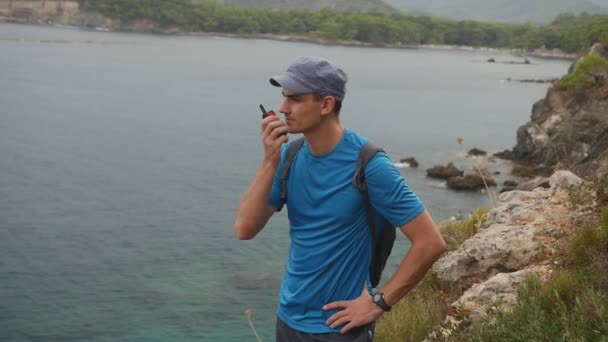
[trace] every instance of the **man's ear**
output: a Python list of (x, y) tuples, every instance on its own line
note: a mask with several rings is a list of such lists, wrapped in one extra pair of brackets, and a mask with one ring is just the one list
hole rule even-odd
[(335, 107), (335, 98), (332, 96), (324, 96), (322, 100), (322, 104), (321, 113), (322, 115), (326, 115), (331, 113), (334, 111)]

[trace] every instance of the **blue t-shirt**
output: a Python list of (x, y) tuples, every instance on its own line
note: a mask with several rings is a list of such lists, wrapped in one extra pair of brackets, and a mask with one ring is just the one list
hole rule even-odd
[[(291, 243), (279, 300), (278, 315), (281, 320), (293, 329), (307, 333), (338, 332), (340, 328), (332, 329), (324, 323), (337, 310), (323, 311), (322, 306), (335, 301), (356, 299), (360, 295), (369, 276), (369, 265), (371, 257), (371, 245), (366, 213), (361, 193), (352, 185), (352, 177), (356, 169), (360, 150), (368, 140), (351, 130), (346, 129), (340, 141), (332, 151), (322, 156), (313, 155), (306, 141), (293, 161), (287, 180), (287, 200), (284, 204), (280, 198), (281, 188), (280, 171), (283, 167), (287, 145), (282, 149), (282, 159), (275, 175), (269, 202), (279, 210), (287, 203)], [(372, 205), (377, 217), (383, 217), (396, 227), (401, 227), (422, 213), (424, 208), (421, 202), (405, 183), (403, 178), (385, 153), (377, 153), (368, 164), (365, 171), (365, 177)]]

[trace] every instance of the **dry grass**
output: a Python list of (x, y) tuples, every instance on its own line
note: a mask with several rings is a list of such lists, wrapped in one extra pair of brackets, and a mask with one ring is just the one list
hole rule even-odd
[[(382, 342), (405, 341), (420, 341), (426, 338), (433, 329), (443, 323), (447, 313), (451, 311), (450, 303), (458, 297), (462, 291), (454, 284), (441, 282), (434, 273), (429, 273), (411, 292), (396, 305), (390, 313), (384, 315), (376, 327), (376, 341)], [(477, 233), (487, 217), (488, 209), (478, 209), (473, 211), (467, 220), (449, 222), (440, 227), (441, 233), (448, 245), (448, 250), (455, 250), (467, 239)]]
[(375, 341), (382, 342), (405, 341), (421, 341), (426, 337), (431, 329), (442, 322), (445, 317), (447, 308), (447, 298), (444, 296), (436, 277), (434, 274), (428, 274), (419, 285), (404, 298), (400, 302), (395, 305), (390, 313), (384, 315), (378, 322), (376, 326)]

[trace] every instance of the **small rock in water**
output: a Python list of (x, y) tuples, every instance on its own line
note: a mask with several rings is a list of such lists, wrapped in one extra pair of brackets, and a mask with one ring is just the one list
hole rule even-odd
[(426, 170), (429, 177), (434, 178), (443, 179), (447, 179), (451, 177), (459, 176), (463, 176), (464, 172), (458, 169), (454, 164), (450, 162), (447, 166), (438, 165)]
[(413, 157), (409, 157), (407, 158), (403, 158), (399, 161), (402, 163), (404, 163), (408, 164), (409, 167), (415, 168), (419, 166), (419, 164), (415, 158)]
[(493, 156), (500, 158), (500, 159), (511, 160), (513, 159), (513, 152), (510, 150), (505, 150), (501, 152), (494, 153)]
[(484, 156), (488, 153), (487, 152), (480, 149), (474, 148), (467, 152), (467, 156)]

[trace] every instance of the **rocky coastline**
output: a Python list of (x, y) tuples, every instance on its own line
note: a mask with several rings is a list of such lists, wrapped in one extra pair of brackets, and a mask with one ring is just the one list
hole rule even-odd
[[(558, 169), (568, 169), (584, 177), (608, 173), (608, 73), (604, 70), (588, 75), (589, 85), (580, 89), (562, 89), (555, 83), (549, 88), (545, 97), (534, 104), (532, 109), (531, 120), (519, 128), (517, 132), (517, 145), (512, 149), (514, 161), (531, 170), (531, 176), (545, 176)], [(569, 74), (573, 73), (574, 68), (587, 56), (596, 55), (604, 58), (608, 57), (608, 52), (606, 48), (597, 44), (592, 47), (587, 55), (580, 58), (570, 67)]]

